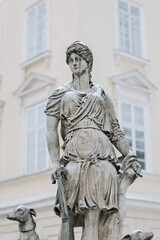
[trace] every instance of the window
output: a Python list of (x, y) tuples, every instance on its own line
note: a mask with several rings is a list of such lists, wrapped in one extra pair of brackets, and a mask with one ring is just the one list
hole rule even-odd
[(47, 23), (47, 2), (48, 1), (44, 0), (42, 1), (30, 8), (26, 11), (26, 29), (27, 27), (26, 36), (26, 59), (28, 60), (33, 58), (43, 53), (47, 50), (47, 36), (48, 32)]
[(118, 48), (122, 51), (129, 54), (133, 55), (137, 57), (143, 57), (144, 53), (144, 49), (142, 49), (142, 42), (143, 38), (142, 33), (142, 15), (143, 17), (142, 9), (143, 8), (138, 5), (137, 5), (131, 1), (125, 0), (117, 0), (118, 2), (118, 40)]
[(25, 170), (27, 174), (29, 174), (40, 171), (45, 170), (47, 167), (47, 154), (46, 139), (45, 118), (44, 110), (45, 108), (45, 104), (41, 104), (30, 108), (26, 109), (25, 114)]
[(143, 169), (147, 168), (146, 167), (145, 162), (145, 126), (144, 119), (145, 121), (144, 114), (144, 108), (136, 105), (123, 102), (121, 102), (121, 123), (123, 131), (126, 137), (126, 139), (129, 145), (133, 150), (136, 154)]
[(144, 170), (148, 172), (153, 172), (152, 151), (152, 145), (151, 122), (151, 117), (152, 103), (156, 89), (156, 88), (142, 73), (137, 70), (132, 70), (110, 77), (111, 82), (112, 81), (114, 89), (115, 103), (116, 103), (121, 127), (125, 135), (129, 145), (133, 150), (136, 154)]
[(23, 140), (23, 144), (21, 148), (23, 158), (21, 167), (22, 171), (22, 175), (36, 172), (44, 170), (48, 167), (48, 151), (46, 150), (45, 117), (44, 111), (46, 103), (48, 96), (50, 96), (53, 91), (53, 87), (55, 84), (56, 79), (52, 77), (33, 72), (31, 72), (20, 85), (14, 93), (17, 97), (20, 105), (22, 116), (22, 124)]

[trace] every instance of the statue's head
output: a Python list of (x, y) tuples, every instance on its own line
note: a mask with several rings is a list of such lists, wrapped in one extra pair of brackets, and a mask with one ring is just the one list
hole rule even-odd
[(66, 55), (66, 63), (69, 64), (69, 59), (72, 53), (76, 53), (77, 54), (81, 57), (87, 62), (89, 71), (90, 73), (92, 70), (93, 60), (93, 56), (91, 51), (85, 43), (78, 41), (75, 42), (67, 48)]

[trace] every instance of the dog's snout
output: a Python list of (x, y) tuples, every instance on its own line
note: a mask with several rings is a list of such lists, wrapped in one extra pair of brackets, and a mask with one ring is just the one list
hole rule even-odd
[(15, 216), (14, 212), (12, 212), (7, 215), (7, 219), (11, 220), (15, 220)]

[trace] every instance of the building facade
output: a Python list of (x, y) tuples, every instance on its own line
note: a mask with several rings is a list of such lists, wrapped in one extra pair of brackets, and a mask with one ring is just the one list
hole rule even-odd
[[(52, 185), (50, 178), (52, 165), (46, 148), (45, 131), (45, 119), (44, 110), (48, 96), (60, 85), (71, 80), (71, 73), (65, 61), (65, 53), (68, 46), (76, 40), (80, 40), (86, 43), (93, 52), (94, 60), (92, 80), (101, 85), (113, 100), (120, 123), (129, 144), (138, 157), (143, 169), (143, 179), (137, 179), (127, 192), (127, 214), (124, 226), (124, 234), (128, 233), (135, 229), (141, 229), (145, 231), (153, 231), (156, 239), (160, 239), (160, 175), (159, 152), (160, 130), (159, 126), (160, 118), (160, 110), (159, 106), (160, 98), (160, 69), (159, 65), (160, 56), (158, 52), (160, 39), (160, 30), (158, 24), (160, 4), (158, 0), (106, 0), (70, 0), (66, 1), (50, 0), (0, 0), (0, 7), (0, 221), (0, 239), (9, 240), (18, 238), (18, 224), (6, 219), (6, 215), (15, 207), (21, 204), (34, 208), (37, 213), (37, 232), (42, 240), (52, 240), (57, 239), (60, 223), (60, 219), (52, 212), (56, 193), (56, 185)], [(77, 239), (80, 239), (80, 229), (75, 229)]]

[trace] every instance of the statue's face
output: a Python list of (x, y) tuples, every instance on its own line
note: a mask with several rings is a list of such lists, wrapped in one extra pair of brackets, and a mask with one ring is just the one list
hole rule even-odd
[(71, 70), (74, 75), (80, 76), (85, 73), (88, 68), (88, 64), (87, 63), (82, 57), (75, 53), (72, 53), (69, 59), (69, 65)]

